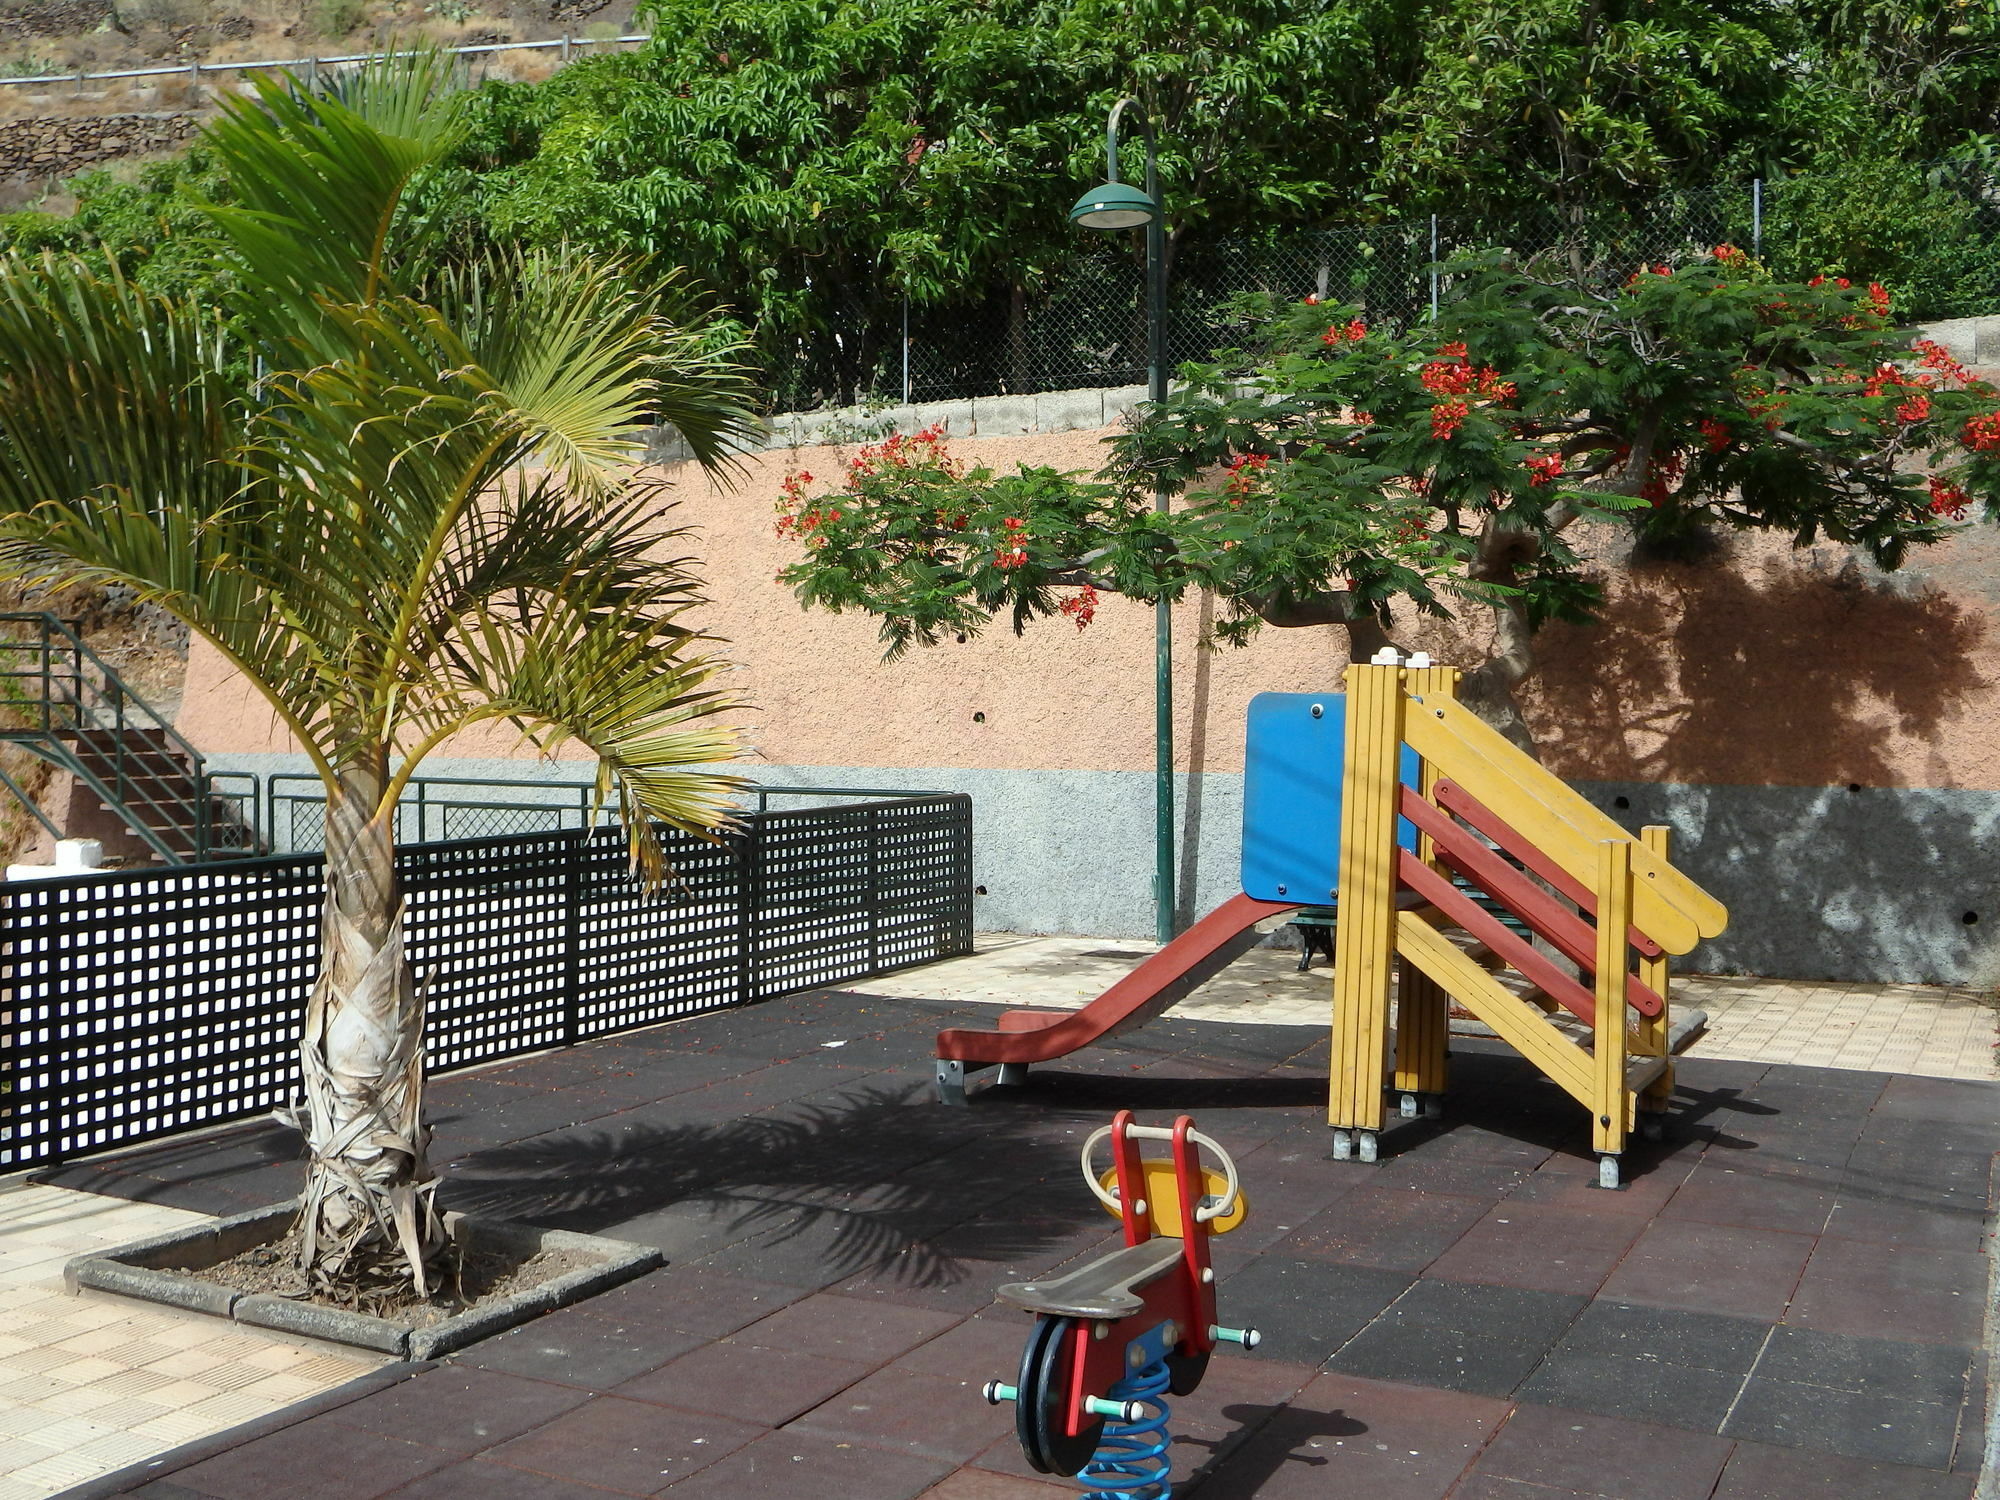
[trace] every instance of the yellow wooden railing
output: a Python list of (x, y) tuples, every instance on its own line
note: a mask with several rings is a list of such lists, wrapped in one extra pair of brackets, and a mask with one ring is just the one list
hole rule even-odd
[[(1669, 958), (1724, 930), (1727, 910), (1669, 862), (1667, 829), (1647, 827), (1637, 840), (1456, 700), (1456, 670), (1380, 662), (1349, 668), (1329, 1112), (1337, 1155), (1373, 1159), (1391, 1086), (1408, 1114), (1435, 1103), (1447, 1086), (1448, 1008), (1455, 1002), (1477, 1017), (1589, 1110), (1602, 1182), (1617, 1185), (1618, 1159), (1642, 1109), (1663, 1110), (1672, 1090)], [(1588, 1047), (1549, 1023), (1553, 1003), (1516, 993), (1442, 931), (1443, 915), (1414, 896), (1398, 873), (1397, 829), (1401, 749), (1406, 743), (1421, 757), (1421, 798), (1435, 804), (1442, 785), (1486, 808), (1594, 909), (1595, 949), (1589, 1000), (1564, 980), (1574, 1008), (1591, 1011)], [(1632, 994), (1649, 1006), (1660, 996), (1656, 1014), (1627, 1013)], [(1425, 836), (1415, 857), (1435, 866), (1436, 850)]]

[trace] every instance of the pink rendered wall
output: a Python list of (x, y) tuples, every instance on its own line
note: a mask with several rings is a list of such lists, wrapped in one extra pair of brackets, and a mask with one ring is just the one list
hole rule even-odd
[[(1548, 627), (1541, 640), (1544, 669), (1522, 698), (1553, 769), (1573, 779), (2000, 789), (2000, 637), (1989, 627), (2000, 613), (2000, 542), (1990, 530), (1970, 533), (1920, 555), (1903, 572), (1883, 578), (1831, 545), (1796, 552), (1781, 538), (1733, 538), (1719, 564), (1605, 569), (1613, 599), (1601, 625)], [(778, 482), (790, 468), (836, 472), (834, 451), (812, 449), (753, 457), (734, 489), (716, 488), (688, 465), (676, 472), (674, 521), (700, 530), (682, 549), (700, 557), (713, 603), (702, 616), (736, 666), (727, 685), (753, 709), (741, 716), (755, 759), (775, 765), (1143, 770), (1152, 768), (1152, 610), (1107, 598), (1087, 631), (1051, 619), (1017, 640), (1003, 622), (976, 639), (884, 663), (871, 619), (804, 612), (774, 576), (795, 552), (771, 530)], [(1238, 771), (1244, 706), (1257, 691), (1321, 691), (1336, 685), (1346, 653), (1340, 630), (1266, 631), (1247, 650), (1196, 651), (1209, 606), (1192, 600), (1175, 611), (1177, 749), (1183, 770)], [(213, 653), (195, 645), (179, 725), (201, 749), (214, 753), (293, 749), (259, 702)], [(1005, 472), (1019, 462), (1085, 470), (1096, 465), (1102, 433), (960, 439), (954, 451)], [(1402, 642), (1464, 665), (1475, 659), (1482, 624), (1471, 616), (1462, 626), (1408, 623)], [(511, 730), (491, 729), (443, 748), (453, 757), (521, 754)]]

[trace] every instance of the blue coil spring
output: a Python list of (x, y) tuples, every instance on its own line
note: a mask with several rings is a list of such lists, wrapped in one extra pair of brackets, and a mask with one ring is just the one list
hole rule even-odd
[(1096, 1500), (1169, 1500), (1171, 1463), (1167, 1425), (1171, 1412), (1166, 1398), (1170, 1377), (1165, 1360), (1157, 1360), (1115, 1383), (1108, 1394), (1111, 1400), (1145, 1402), (1148, 1414), (1138, 1422), (1128, 1424), (1113, 1418), (1106, 1422), (1098, 1450), (1076, 1478)]

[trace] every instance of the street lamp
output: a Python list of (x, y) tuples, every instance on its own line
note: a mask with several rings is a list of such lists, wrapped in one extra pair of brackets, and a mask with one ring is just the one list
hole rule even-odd
[[(1071, 222), (1086, 228), (1116, 231), (1145, 226), (1146, 241), (1149, 401), (1162, 404), (1167, 394), (1165, 234), (1163, 204), (1159, 193), (1154, 135), (1148, 118), (1136, 111), (1135, 123), (1145, 142), (1144, 191), (1118, 180), (1118, 132), (1122, 115), (1135, 101), (1126, 97), (1113, 106), (1107, 124), (1107, 182), (1084, 193), (1070, 212)], [(1176, 927), (1175, 795), (1173, 781), (1173, 716), (1170, 606), (1164, 598), (1155, 604), (1156, 819), (1154, 888), (1157, 938), (1163, 945), (1174, 939)], [(1163, 485), (1155, 491), (1155, 509), (1167, 510), (1171, 491)]]

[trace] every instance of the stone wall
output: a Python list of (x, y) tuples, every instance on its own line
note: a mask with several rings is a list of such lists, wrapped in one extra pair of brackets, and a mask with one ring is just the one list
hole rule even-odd
[(198, 129), (198, 118), (188, 113), (132, 113), (74, 118), (40, 117), (0, 123), (0, 185), (16, 186), (46, 179), (61, 178), (95, 164), (123, 157), (172, 149), (185, 143)]

